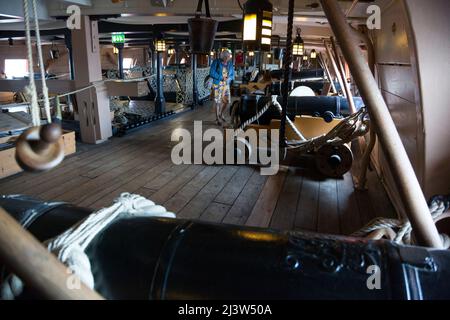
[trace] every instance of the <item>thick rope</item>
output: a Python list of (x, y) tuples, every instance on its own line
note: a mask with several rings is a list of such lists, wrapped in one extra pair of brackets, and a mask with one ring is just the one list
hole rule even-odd
[[(307, 140), (294, 124), (286, 115), (286, 120), (289, 126), (301, 141), (307, 141)], [(282, 117), (283, 112), (282, 107), (279, 103), (277, 99), (273, 99), (273, 105), (276, 107)]]
[[(413, 244), (411, 235), (413, 230), (410, 221), (405, 221), (403, 222), (397, 219), (377, 218), (370, 222), (360, 230), (352, 234), (353, 237), (366, 237), (375, 231), (386, 229), (398, 230), (393, 241), (400, 244), (405, 244), (409, 245)], [(432, 198), (429, 204), (430, 212), (434, 221), (435, 221), (445, 213), (450, 208), (450, 196), (437, 196)], [(445, 249), (450, 248), (450, 239), (446, 234), (441, 234), (441, 238)]]
[[(288, 124), (294, 132), (303, 141), (292, 141), (288, 142), (288, 149), (296, 149), (301, 152), (314, 151), (327, 144), (340, 145), (351, 142), (353, 140), (358, 137), (366, 135), (370, 127), (366, 108), (361, 108), (358, 112), (344, 119), (335, 127), (326, 134), (316, 137), (307, 140), (297, 128), (293, 122), (288, 118), (286, 118)], [(271, 101), (266, 104), (257, 114), (240, 125), (238, 129), (234, 132), (234, 137), (238, 136), (246, 127), (259, 119), (273, 104), (281, 115), (282, 109), (278, 101), (276, 96), (271, 96)]]
[[(167, 212), (164, 207), (157, 205), (153, 202), (139, 195), (127, 193), (122, 193), (114, 202), (112, 206), (100, 210), (93, 213), (60, 235), (46, 242), (48, 250), (56, 255), (60, 261), (72, 270), (74, 274), (87, 286), (93, 290), (95, 284), (90, 262), (85, 250), (96, 236), (115, 220), (123, 216), (136, 216), (155, 217), (176, 218), (175, 213)], [(9, 275), (3, 282), (0, 287), (0, 299), (7, 300), (13, 299), (22, 293), (24, 286), (20, 279), (14, 275)]]
[(34, 67), (32, 50), (31, 35), (30, 26), (29, 5), (28, 0), (23, 0), (24, 17), (25, 27), (26, 40), (27, 50), (27, 57), (29, 69), (29, 84), (24, 90), (26, 95), (31, 98), (31, 108), (32, 122), (33, 126), (40, 126), (40, 114), (34, 76)]
[(32, 3), (34, 15), (35, 30), (37, 46), (37, 50), (41, 76), (42, 88), (43, 93), (44, 97), (44, 108), (46, 115), (48, 123), (51, 123), (52, 119), (51, 118), (50, 105), (48, 92), (48, 88), (46, 82), (46, 75), (43, 58), (41, 41), (39, 24), (37, 10), (36, 0), (32, 0)]
[(288, 142), (288, 149), (295, 149), (300, 152), (316, 151), (323, 146), (328, 144), (335, 145), (340, 145), (348, 143), (358, 137), (363, 136), (367, 133), (370, 127), (367, 117), (368, 114), (366, 109), (362, 108), (360, 111), (344, 119), (335, 127), (326, 134), (303, 141), (294, 141)]

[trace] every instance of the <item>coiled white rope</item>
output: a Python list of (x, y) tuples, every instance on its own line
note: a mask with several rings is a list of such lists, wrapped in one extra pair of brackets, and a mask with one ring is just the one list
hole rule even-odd
[[(95, 284), (90, 262), (85, 250), (96, 236), (115, 220), (121, 217), (126, 216), (160, 217), (169, 218), (176, 218), (175, 214), (166, 210), (165, 208), (139, 195), (127, 193), (122, 193), (114, 202), (112, 206), (100, 210), (93, 213), (60, 235), (46, 242), (48, 250), (56, 255), (60, 261), (70, 268), (75, 276), (87, 286), (93, 290)], [(10, 274), (0, 286), (0, 299), (5, 300), (12, 300), (23, 292), (23, 284), (17, 276)]]

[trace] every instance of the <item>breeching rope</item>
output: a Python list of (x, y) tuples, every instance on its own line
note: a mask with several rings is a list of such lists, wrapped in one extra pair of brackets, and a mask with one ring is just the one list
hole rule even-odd
[[(114, 200), (114, 204), (108, 208), (104, 208), (91, 214), (83, 220), (73, 226), (60, 235), (46, 242), (48, 250), (56, 255), (60, 261), (72, 270), (73, 274), (89, 288), (94, 289), (95, 284), (94, 277), (91, 270), (91, 265), (85, 250), (96, 236), (115, 220), (123, 217), (132, 216), (172, 218), (176, 218), (175, 214), (167, 211), (164, 207), (155, 204), (154, 202), (136, 194), (122, 193), (118, 198)], [(24, 286), (22, 282), (16, 275), (10, 274), (3, 282), (0, 287), (0, 300), (11, 300), (20, 295), (23, 291)]]
[[(375, 235), (375, 239), (380, 239), (383, 235), (387, 235), (390, 239), (399, 244), (411, 245), (413, 244), (412, 233), (413, 230), (410, 221), (401, 221), (396, 219), (376, 218), (370, 222), (364, 227), (350, 236), (356, 237), (370, 237), (371, 234)], [(438, 220), (446, 213), (450, 206), (450, 196), (437, 196), (432, 198), (429, 204), (430, 212), (434, 221)], [(445, 234), (440, 234), (445, 249), (450, 248), (450, 237)]]

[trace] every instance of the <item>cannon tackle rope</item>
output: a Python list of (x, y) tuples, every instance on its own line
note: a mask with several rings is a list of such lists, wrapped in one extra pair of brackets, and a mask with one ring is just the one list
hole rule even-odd
[[(240, 127), (236, 130), (235, 135), (236, 136), (246, 128), (247, 126), (260, 119), (262, 116), (272, 105), (276, 107), (276, 108), (280, 113), (281, 116), (282, 112), (282, 108), (278, 101), (278, 96), (274, 95), (272, 96), (271, 97), (271, 101), (268, 102), (262, 109), (258, 111), (256, 115), (249, 119), (239, 126)], [(306, 140), (302, 134), (295, 126), (289, 118), (287, 118), (287, 121), (289, 125), (294, 132), (300, 139), (304, 141)]]
[[(412, 227), (410, 221), (401, 221), (396, 219), (376, 218), (361, 229), (350, 236), (355, 237), (366, 237), (373, 232), (386, 229), (397, 230), (395, 233), (395, 238), (393, 239), (396, 243), (410, 245), (412, 244)], [(433, 197), (429, 203), (430, 212), (434, 221), (440, 218), (450, 208), (450, 195), (446, 196), (439, 196)], [(450, 248), (450, 237), (445, 234), (440, 234), (445, 249)]]
[(26, 40), (27, 50), (27, 57), (29, 70), (29, 84), (24, 90), (26, 95), (31, 99), (31, 111), (33, 126), (40, 126), (40, 119), (38, 103), (36, 88), (33, 69), (34, 64), (33, 59), (31, 39), (30, 23), (29, 10), (29, 5), (28, 0), (23, 0), (24, 17), (25, 27)]
[[(112, 206), (100, 210), (93, 213), (55, 238), (49, 240), (45, 243), (49, 251), (55, 254), (59, 260), (72, 270), (73, 274), (89, 288), (93, 289), (95, 284), (90, 262), (85, 250), (96, 236), (115, 220), (124, 216), (138, 216), (153, 217), (176, 218), (175, 214), (167, 211), (164, 207), (155, 204), (154, 202), (136, 194), (122, 193), (114, 202)], [(13, 299), (22, 293), (23, 289), (23, 284), (17, 276), (10, 274), (0, 286), (0, 299), (7, 300)]]
[[(27, 51), (27, 55), (29, 71), (29, 85), (25, 88), (25, 92), (31, 99), (31, 111), (33, 126), (40, 126), (40, 112), (38, 102), (36, 86), (34, 76), (34, 67), (31, 37), (30, 17), (29, 0), (23, 0), (23, 4), (25, 28)], [(48, 123), (51, 123), (50, 105), (49, 101), (47, 84), (46, 83), (46, 78), (43, 60), (42, 49), (37, 11), (36, 0), (31, 0), (32, 2), (36, 40), (38, 60), (40, 67), (43, 95), (44, 93), (44, 108)]]

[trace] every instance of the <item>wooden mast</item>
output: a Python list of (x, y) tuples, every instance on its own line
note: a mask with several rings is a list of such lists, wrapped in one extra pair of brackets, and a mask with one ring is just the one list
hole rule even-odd
[(72, 300), (102, 300), (103, 297), (80, 282), (80, 286), (71, 290), (67, 284), (72, 282), (70, 277), (74, 277), (69, 268), (65, 266), (52, 254), (30, 233), (24, 229), (0, 206), (0, 260), (26, 284), (35, 289), (47, 299)]

